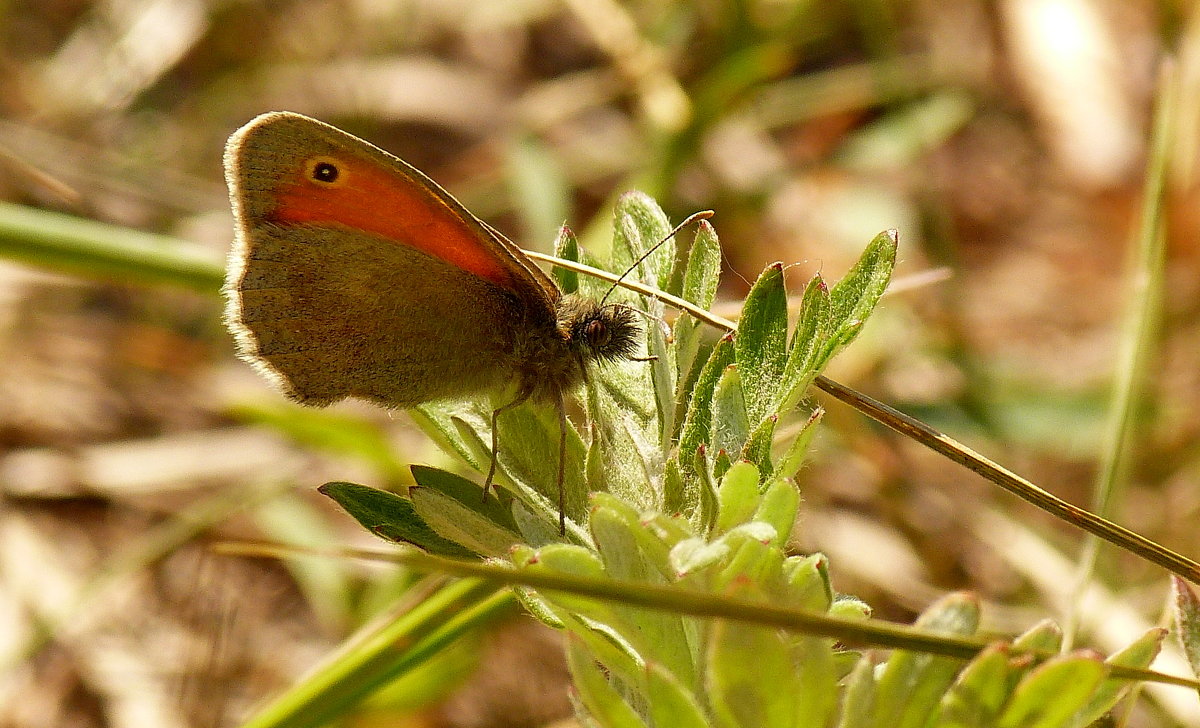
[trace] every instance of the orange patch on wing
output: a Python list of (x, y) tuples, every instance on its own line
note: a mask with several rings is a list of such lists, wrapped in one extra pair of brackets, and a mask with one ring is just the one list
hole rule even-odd
[(451, 208), (423, 189), (418, 182), (399, 173), (366, 165), (362, 161), (343, 159), (336, 161), (342, 176), (334, 184), (325, 184), (300, 177), (275, 189), (275, 209), (268, 219), (278, 224), (318, 224), (335, 223), (349, 228), (379, 235), (389, 240), (415, 248), (507, 289), (514, 290), (513, 276), (498, 255), (499, 245), (492, 249), (479, 237), (484, 233), (477, 232)]

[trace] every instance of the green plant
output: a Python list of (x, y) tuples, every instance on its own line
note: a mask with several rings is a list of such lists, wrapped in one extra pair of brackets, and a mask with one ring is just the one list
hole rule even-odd
[[(526, 405), (500, 421), (500, 494), (481, 503), (477, 485), (445, 471), (414, 466), (415, 487), (404, 497), (349, 483), (329, 483), (322, 489), (375, 534), (447, 556), (482, 555), (533, 573), (679, 588), (702, 600), (715, 594), (782, 605), (820, 615), (865, 619), (871, 610), (859, 600), (833, 593), (824, 555), (790, 555), (786, 550), (801, 498), (790, 477), (801, 467), (821, 411), (800, 412), (801, 426), (777, 443), (776, 424), (800, 407), (805, 389), (839, 350), (853, 340), (887, 285), (895, 257), (895, 234), (885, 232), (874, 239), (851, 271), (832, 288), (818, 275), (805, 288), (790, 336), (782, 264), (769, 266), (750, 289), (736, 333), (711, 342), (692, 317), (680, 314), (669, 334), (653, 323), (646, 330), (646, 347), (657, 359), (602, 368), (586, 386), (587, 426), (569, 431), (565, 536), (559, 536), (555, 468), (558, 429), (549, 412)], [(829, 637), (601, 600), (561, 591), (516, 586), (515, 593), (531, 614), (566, 633), (578, 713), (596, 726), (881, 726), (1088, 725), (1112, 707), (1127, 684), (1092, 652), (1043, 658), (1057, 647), (1057, 629), (1043, 624), (1015, 641), (986, 648), (971, 661), (899, 650), (877, 666), (878, 655), (853, 652)], [(716, 233), (704, 222), (686, 260), (668, 243), (637, 266), (637, 278), (704, 308), (714, 299), (720, 257)], [(488, 403), (458, 402), (423, 406), (417, 418), (426, 431), (479, 470), (490, 459)], [(623, 270), (671, 229), (664, 213), (647, 197), (630, 193), (617, 206), (612, 270)], [(973, 637), (978, 627), (978, 604), (967, 595), (951, 595), (928, 609), (916, 625), (927, 632)], [(1165, 632), (1154, 629), (1116, 657), (1112, 664), (1142, 669), (1153, 658)], [(665, 313), (658, 299), (622, 291), (613, 294), (650, 313), (651, 321)], [(606, 283), (563, 275), (560, 284), (588, 295), (603, 295)], [(569, 260), (581, 257), (572, 236), (563, 234), (557, 251)]]

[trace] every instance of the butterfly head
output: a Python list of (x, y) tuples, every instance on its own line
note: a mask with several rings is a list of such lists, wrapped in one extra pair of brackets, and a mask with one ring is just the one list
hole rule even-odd
[(622, 304), (602, 305), (594, 301), (575, 296), (565, 296), (559, 301), (558, 312), (559, 327), (566, 337), (569, 347), (584, 361), (608, 362), (631, 358), (635, 354), (642, 330), (635, 310)]

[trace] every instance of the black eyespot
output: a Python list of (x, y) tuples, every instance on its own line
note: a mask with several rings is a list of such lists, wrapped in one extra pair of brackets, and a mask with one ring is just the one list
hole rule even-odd
[(312, 179), (319, 182), (332, 183), (338, 179), (340, 172), (337, 166), (332, 163), (323, 161), (314, 165), (311, 173)]

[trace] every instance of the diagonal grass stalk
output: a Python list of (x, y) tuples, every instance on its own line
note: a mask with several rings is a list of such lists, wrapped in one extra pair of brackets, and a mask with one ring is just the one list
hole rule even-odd
[[(1157, 350), (1155, 338), (1161, 314), (1161, 298), (1165, 258), (1166, 188), (1170, 151), (1175, 142), (1175, 124), (1179, 111), (1180, 65), (1165, 63), (1160, 73), (1142, 207), (1131, 256), (1125, 306), (1119, 325), (1118, 347), (1112, 392), (1105, 429), (1101, 460), (1093, 490), (1093, 508), (1102, 516), (1108, 515), (1115, 491), (1127, 482), (1138, 411), (1144, 395), (1145, 372), (1151, 358)], [(1078, 596), (1083, 592), (1096, 566), (1099, 545), (1094, 537), (1084, 543), (1080, 556), (1075, 591)], [(1073, 644), (1078, 625), (1078, 613), (1075, 609), (1064, 623), (1064, 649)]]

